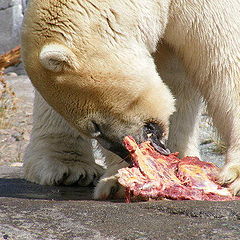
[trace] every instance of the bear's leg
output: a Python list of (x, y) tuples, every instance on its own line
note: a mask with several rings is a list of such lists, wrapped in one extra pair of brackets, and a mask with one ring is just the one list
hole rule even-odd
[(237, 84), (235, 87), (231, 87), (231, 84), (225, 83), (219, 83), (219, 86), (209, 86), (209, 91), (207, 94), (204, 90), (208, 105), (208, 111), (213, 118), (213, 122), (221, 136), (225, 142), (227, 146), (226, 161), (224, 166), (220, 174), (220, 182), (223, 184), (230, 184), (230, 187), (235, 195), (239, 193), (240, 189), (240, 120), (240, 102), (238, 89)]
[(200, 96), (193, 89), (189, 89), (185, 86), (183, 86), (182, 90), (176, 97), (176, 111), (171, 118), (170, 123), (170, 127), (168, 141), (168, 146), (172, 152), (179, 152), (179, 157), (192, 156), (196, 156), (200, 158), (199, 147), (199, 125), (201, 113), (201, 109), (202, 103)]
[(200, 157), (199, 148), (199, 125), (200, 117), (202, 106), (202, 100), (197, 90), (192, 86), (191, 87), (191, 82), (187, 78), (184, 68), (181, 61), (167, 45), (161, 43), (158, 47), (158, 50), (154, 56), (155, 62), (161, 77), (168, 86), (176, 99), (176, 112), (171, 116), (170, 123), (169, 135), (168, 140), (168, 146), (172, 152), (180, 152), (180, 157), (189, 156), (196, 156)]
[(34, 103), (33, 122), (33, 127), (30, 142), (26, 150), (24, 157), (24, 174), (26, 179), (33, 182), (41, 184), (52, 185), (64, 184), (67, 185), (77, 183), (82, 186), (88, 185), (100, 177), (103, 173), (103, 169), (95, 163), (90, 139), (87, 139), (80, 135), (77, 131), (70, 127), (66, 121), (47, 104), (36, 90)]
[(104, 149), (103, 148), (103, 153), (105, 157), (105, 161), (107, 166), (107, 169), (103, 176), (100, 179), (94, 191), (94, 198), (97, 199), (101, 199), (103, 200), (109, 198), (123, 198), (125, 194), (124, 188), (118, 183), (118, 170), (122, 168), (128, 167), (128, 163), (124, 161), (124, 160), (113, 153)]

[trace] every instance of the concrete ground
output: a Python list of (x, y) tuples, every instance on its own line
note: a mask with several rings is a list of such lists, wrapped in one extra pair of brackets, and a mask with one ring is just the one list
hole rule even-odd
[[(64, 187), (60, 187), (42, 186), (28, 182), (22, 179), (22, 170), (21, 163), (11, 162), (5, 162), (0, 167), (0, 239), (17, 240), (67, 240), (71, 239), (78, 240), (104, 239), (109, 240), (149, 240), (153, 239), (160, 240), (179, 240), (183, 239), (204, 240), (219, 240), (223, 239), (236, 240), (240, 240), (240, 201), (222, 202), (192, 201), (164, 201), (138, 202), (127, 204), (123, 201), (96, 201), (92, 200), (92, 188), (86, 188), (74, 186)], [(203, 116), (201, 140), (202, 142), (201, 146), (203, 157), (208, 160), (214, 160), (216, 164), (221, 165), (222, 155), (218, 155), (212, 152), (213, 143), (207, 141), (212, 130), (205, 120), (205, 116)], [(16, 77), (9, 79), (11, 83), (17, 91), (17, 96), (25, 100), (27, 105), (32, 99), (32, 90), (26, 77)]]

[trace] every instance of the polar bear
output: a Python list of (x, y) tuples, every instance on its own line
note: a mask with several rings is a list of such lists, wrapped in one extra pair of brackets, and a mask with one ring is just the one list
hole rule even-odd
[[(101, 177), (96, 186), (94, 194), (95, 199), (105, 199), (116, 195), (120, 197), (122, 192), (117, 183), (117, 170), (128, 165), (127, 153), (122, 144), (123, 136), (132, 135), (139, 141), (143, 141), (151, 135), (150, 140), (159, 146), (158, 150), (164, 154), (168, 154), (168, 150), (163, 143), (166, 138), (170, 151), (179, 151), (181, 156), (191, 155), (199, 156), (198, 143), (198, 126), (202, 99), (206, 102), (208, 110), (219, 133), (228, 146), (225, 165), (219, 176), (219, 181), (229, 184), (236, 195), (240, 189), (240, 98), (239, 94), (240, 62), (240, 2), (236, 0), (217, 1), (209, 0), (86, 0), (31, 0), (25, 15), (22, 31), (22, 57), (27, 72), (36, 90), (33, 117), (33, 128), (30, 141), (25, 153), (24, 168), (26, 179), (41, 184), (68, 184), (77, 183), (83, 186), (87, 185)], [(105, 156), (107, 170), (95, 163), (91, 142), (93, 138), (98, 140)]]

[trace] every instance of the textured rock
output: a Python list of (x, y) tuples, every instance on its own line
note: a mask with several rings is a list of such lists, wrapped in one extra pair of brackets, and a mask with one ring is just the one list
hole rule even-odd
[[(1, 0), (0, 3), (0, 53), (3, 53), (20, 44), (20, 30), (23, 18), (23, 14), (25, 7), (26, 9), (26, 4), (27, 0)], [(10, 70), (13, 71), (13, 69)], [(21, 66), (20, 69), (22, 68)]]
[(158, 239), (165, 240), (207, 240), (238, 240), (240, 231), (240, 201), (220, 202), (194, 201), (164, 201), (133, 203), (129, 204), (119, 201), (95, 201), (91, 200), (91, 195), (92, 189), (74, 186), (64, 187), (60, 187), (42, 186), (27, 182), (21, 179), (22, 173), (22, 169), (18, 167), (1, 166), (0, 171), (0, 239), (29, 240), (37, 240), (41, 239), (48, 240), (67, 240), (71, 239), (78, 240), (88, 240), (92, 239), (99, 240), (154, 240)]
[(4, 52), (14, 47), (19, 44), (20, 36), (20, 27), (22, 22), (23, 16), (23, 1), (21, 0), (5, 0), (0, 2), (0, 23), (1, 21), (0, 28), (0, 52)]

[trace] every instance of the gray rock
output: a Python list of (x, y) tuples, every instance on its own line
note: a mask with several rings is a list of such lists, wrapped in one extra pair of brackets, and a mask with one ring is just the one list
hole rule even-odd
[(93, 201), (91, 198), (92, 188), (72, 186), (66, 187), (60, 187), (42, 186), (28, 182), (22, 179), (22, 169), (18, 167), (1, 166), (0, 171), (0, 239), (29, 240), (66, 240), (70, 239), (81, 240), (88, 240), (92, 239), (99, 240), (159, 240), (238, 240), (240, 231), (240, 201), (222, 202), (192, 201), (166, 201), (144, 202), (127, 204), (122, 201)]
[(0, 23), (1, 21), (0, 30), (1, 34), (0, 35), (0, 50), (1, 52), (5, 52), (19, 44), (20, 36), (20, 27), (23, 19), (23, 15), (22, 0), (7, 0), (0, 3)]
[[(3, 53), (11, 49), (20, 44), (20, 30), (23, 18), (23, 14), (24, 10), (26, 7), (26, 0), (5, 0), (0, 2), (0, 53)], [(22, 63), (21, 65), (15, 68), (9, 68), (8, 71), (15, 71), (19, 73), (24, 73)]]
[(32, 105), (34, 97), (34, 89), (29, 79), (26, 75), (22, 75), (20, 76), (5, 76), (5, 78), (8, 83), (14, 91), (16, 95), (19, 99), (21, 99), (24, 104), (30, 104)]

